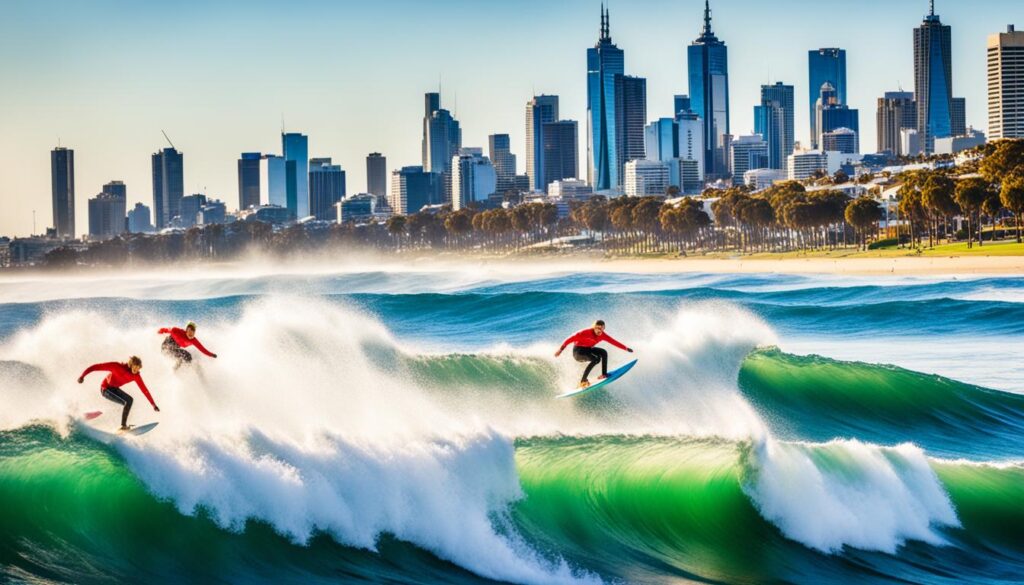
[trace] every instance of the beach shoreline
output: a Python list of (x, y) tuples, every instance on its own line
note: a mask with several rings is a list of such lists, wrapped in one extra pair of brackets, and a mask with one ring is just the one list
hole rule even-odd
[(598, 262), (601, 267), (615, 272), (666, 273), (769, 273), (792, 274), (869, 275), (894, 275), (945, 276), (968, 275), (976, 276), (989, 275), (1024, 275), (1024, 256), (952, 256), (948, 257), (812, 258), (788, 258), (784, 259), (747, 257), (725, 258), (708, 258), (694, 257), (673, 259), (663, 258), (619, 258), (602, 260)]

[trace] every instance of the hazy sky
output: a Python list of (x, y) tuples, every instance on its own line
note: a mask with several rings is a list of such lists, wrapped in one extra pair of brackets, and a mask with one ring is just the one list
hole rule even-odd
[[(581, 174), (585, 176), (585, 50), (597, 41), (599, 0), (433, 1), (222, 0), (143, 2), (124, 0), (3, 0), (0, 22), (0, 235), (28, 235), (32, 230), (32, 210), (37, 210), (37, 232), (52, 224), (49, 152), (58, 142), (76, 151), (77, 233), (87, 231), (87, 201), (110, 179), (126, 181), (130, 207), (138, 200), (151, 206), (150, 154), (163, 146), (162, 128), (184, 154), (186, 193), (202, 192), (238, 207), (236, 162), (241, 151), (281, 152), (280, 126), (310, 135), (310, 156), (330, 156), (347, 171), (348, 193), (365, 191), (365, 154), (377, 150), (387, 155), (389, 169), (419, 163), (423, 93), (442, 87), (442, 106), (454, 111), (462, 124), (464, 146), (484, 146), (490, 133), (510, 133), (520, 172), (525, 171), (525, 104), (535, 92), (560, 95), (562, 117), (580, 121)], [(780, 81), (796, 85), (796, 138), (807, 143), (807, 50), (825, 46), (846, 48), (850, 106), (860, 109), (862, 151), (875, 150), (875, 100), (886, 90), (913, 89), (912, 32), (928, 9), (925, 0), (712, 0), (715, 33), (729, 45), (732, 133), (750, 133), (761, 83)], [(703, 0), (613, 0), (610, 5), (612, 38), (625, 52), (627, 73), (648, 78), (648, 118), (671, 116), (673, 93), (687, 93), (685, 49), (702, 27)], [(967, 97), (968, 123), (986, 129), (985, 50), (987, 35), (1014, 23), (1024, 28), (1024, 3), (1020, 0), (938, 0), (936, 10), (952, 28), (954, 95)]]

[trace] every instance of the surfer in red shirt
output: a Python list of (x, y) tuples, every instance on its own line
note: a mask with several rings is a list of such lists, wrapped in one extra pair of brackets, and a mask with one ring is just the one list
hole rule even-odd
[(141, 358), (132, 355), (126, 363), (113, 362), (96, 364), (88, 367), (77, 380), (79, 384), (83, 383), (85, 376), (96, 371), (104, 371), (109, 373), (101, 383), (101, 394), (104, 398), (123, 405), (120, 430), (125, 431), (130, 429), (126, 422), (133, 403), (133, 398), (120, 388), (122, 386), (134, 382), (139, 388), (152, 405), (155, 411), (160, 411), (153, 399), (140, 374), (142, 363)]
[(602, 367), (602, 373), (599, 380), (607, 378), (608, 353), (605, 349), (594, 347), (599, 343), (606, 341), (610, 344), (623, 350), (632, 353), (632, 349), (626, 346), (605, 333), (605, 321), (597, 320), (592, 327), (580, 331), (567, 338), (555, 353), (555, 357), (559, 357), (564, 350), (569, 344), (573, 344), (573, 358), (582, 363), (589, 362), (583, 373), (579, 387), (584, 388), (590, 385), (588, 377), (593, 368), (600, 362)]
[(216, 354), (207, 350), (195, 336), (196, 323), (189, 321), (184, 329), (175, 327), (171, 328), (162, 328), (158, 330), (158, 334), (166, 334), (167, 336), (161, 346), (164, 353), (176, 360), (175, 369), (192, 361), (192, 355), (183, 348), (193, 346), (202, 353), (216, 359)]

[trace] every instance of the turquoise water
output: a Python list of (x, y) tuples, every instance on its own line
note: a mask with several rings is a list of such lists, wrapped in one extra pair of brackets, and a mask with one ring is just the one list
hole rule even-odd
[[(168, 275), (110, 279), (31, 278), (0, 282), (0, 581), (44, 583), (187, 582), (261, 583), (378, 582), (409, 583), (1017, 583), (1024, 574), (1024, 382), (1024, 278), (870, 279), (768, 275), (519, 274), (480, 267), (460, 270)], [(571, 401), (553, 400), (579, 377), (578, 363), (551, 355), (563, 338), (596, 318), (606, 319), (611, 334), (637, 349), (638, 366), (610, 389)], [(161, 422), (145, 439), (109, 442), (78, 418), (83, 411), (103, 409), (97, 428), (116, 425), (116, 410), (98, 394), (99, 376), (74, 383), (84, 365), (139, 354), (161, 413), (154, 413), (136, 390), (132, 422)], [(175, 373), (160, 354), (157, 327), (198, 320), (200, 339), (221, 357)], [(628, 355), (611, 349), (613, 367)]]

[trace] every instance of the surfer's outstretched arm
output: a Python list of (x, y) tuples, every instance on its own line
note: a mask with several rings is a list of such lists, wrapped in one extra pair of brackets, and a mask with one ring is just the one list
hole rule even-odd
[(612, 345), (618, 348), (633, 354), (633, 350), (615, 339), (608, 334), (604, 332), (603, 339)]
[(108, 362), (106, 363), (101, 363), (92, 365), (85, 369), (79, 378), (78, 383), (83, 383), (86, 376), (91, 373), (97, 371), (113, 372), (120, 364), (116, 362)]

